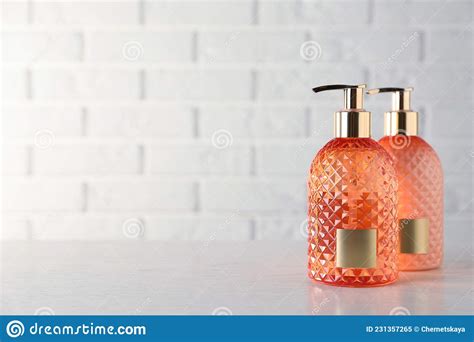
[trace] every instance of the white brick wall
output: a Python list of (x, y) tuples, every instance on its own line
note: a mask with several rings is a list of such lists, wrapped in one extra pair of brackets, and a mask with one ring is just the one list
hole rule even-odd
[(54, 137), (77, 137), (82, 135), (82, 130), (81, 126), (82, 122), (82, 112), (80, 106), (45, 106), (28, 104), (26, 105), (5, 105), (2, 109), (3, 136), (9, 138), (17, 138), (30, 139), (33, 143), (36, 133), (45, 130), (49, 130), (54, 133)]
[(178, 26), (225, 26), (248, 25), (252, 24), (254, 16), (254, 5), (252, 0), (208, 1), (191, 0), (185, 1), (180, 0), (174, 1), (156, 1), (144, 1), (144, 20), (147, 26), (161, 25)]
[[(371, 86), (414, 86), (413, 108), (420, 110), (423, 134), (440, 153), (446, 177), (447, 242), (470, 228), (472, 212), (472, 90), (472, 0), (401, 1), (211, 0), (158, 0), (86, 1), (6, 0), (1, 3), (2, 167), (2, 239), (167, 239), (195, 240), (304, 239), (306, 208), (306, 174), (312, 157), (332, 135), (332, 112), (342, 107), (342, 93), (324, 94), (316, 99), (310, 87), (327, 83), (367, 83)], [(389, 96), (366, 97), (366, 108), (373, 111), (373, 132), (376, 139), (382, 135), (382, 112), (390, 107)], [(316, 55), (302, 55), (302, 43), (313, 41)]]
[(37, 67), (32, 71), (31, 90), (33, 99), (38, 100), (65, 101), (95, 101), (106, 100), (110, 101), (119, 100), (138, 100), (140, 96), (140, 79), (138, 70), (128, 70), (120, 68), (98, 67), (83, 67), (78, 65), (72, 68), (68, 66), (59, 68), (45, 67)]
[(131, 146), (127, 144), (103, 144), (99, 145), (95, 144), (86, 144), (74, 142), (66, 144), (55, 144), (49, 148), (33, 147), (32, 171), (33, 175), (46, 176), (103, 176), (126, 175), (136, 175), (141, 173), (141, 151), (140, 146)]
[(22, 68), (14, 67), (9, 68), (2, 65), (1, 73), (2, 77), (1, 83), (2, 87), (1, 88), (2, 100), (6, 102), (11, 101), (16, 101), (25, 100), (29, 97), (28, 84), (29, 79), (28, 77), (26, 68)]
[[(128, 61), (131, 63), (139, 62), (160, 63), (160, 62), (177, 63), (191, 62), (192, 58), (192, 32), (188, 30), (184, 31), (175, 30), (171, 31), (123, 31), (103, 32), (96, 30), (87, 33), (86, 38), (85, 61), (98, 62), (124, 62)], [(133, 49), (137, 49), (137, 54), (133, 55)]]
[(185, 144), (170, 144), (152, 145), (148, 151), (149, 163), (149, 172), (153, 174), (162, 175), (187, 175), (191, 176), (212, 175), (243, 175), (248, 176), (251, 168), (251, 149), (247, 146), (233, 146), (230, 148), (220, 150), (215, 148), (211, 143), (187, 143)]
[(115, 28), (122, 25), (135, 25), (139, 24), (140, 18), (140, 9), (138, 0), (111, 1), (54, 1), (41, 0), (37, 1), (33, 1), (31, 5), (32, 9), (32, 17), (31, 22), (36, 25), (69, 26), (110, 26)]
[(279, 63), (286, 62), (290, 63), (294, 62), (298, 63), (301, 59), (299, 53), (300, 45), (306, 41), (304, 30), (291, 30), (293, 31), (282, 30), (262, 31), (248, 28), (235, 33), (235, 29), (216, 29), (212, 31), (202, 31), (198, 36), (198, 49), (197, 51), (198, 61), (213, 63)]
[(4, 31), (2, 34), (3, 52), (2, 57), (3, 62), (12, 63), (61, 62), (75, 62), (79, 61), (81, 57), (82, 39), (82, 34), (78, 32), (65, 32), (43, 31), (20, 30), (16, 31)]
[(11, 178), (9, 179), (4, 179), (3, 186), (3, 210), (7, 212), (47, 212), (78, 211), (83, 209), (83, 185), (78, 181), (73, 180), (29, 179), (18, 179)]
[(147, 99), (170, 101), (239, 101), (250, 100), (252, 95), (250, 83), (252, 79), (250, 70), (226, 69), (216, 69), (207, 67), (201, 68), (189, 67), (151, 69), (147, 72), (145, 83)]
[(192, 211), (195, 207), (195, 187), (193, 182), (180, 180), (167, 181), (157, 180), (144, 179), (123, 180), (103, 180), (90, 181), (87, 187), (86, 201), (87, 205), (86, 209), (93, 212), (128, 211), (134, 212), (147, 211)]
[(202, 137), (206, 139), (211, 139), (214, 132), (220, 129), (225, 128), (231, 129), (233, 138), (236, 139), (249, 139), (294, 138), (305, 137), (307, 128), (308, 119), (307, 108), (296, 105), (292, 106), (284, 105), (275, 106), (267, 105), (260, 106), (250, 105), (207, 105), (199, 107), (199, 132)]
[(232, 212), (236, 211), (248, 213), (259, 212), (271, 214), (283, 214), (298, 213), (305, 206), (306, 198), (302, 195), (305, 191), (305, 184), (304, 180), (276, 180), (260, 178), (252, 180), (216, 180), (203, 181), (200, 188), (200, 194), (202, 209), (211, 212)]

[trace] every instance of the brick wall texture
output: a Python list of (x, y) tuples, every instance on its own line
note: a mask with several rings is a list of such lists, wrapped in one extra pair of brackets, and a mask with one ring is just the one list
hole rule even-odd
[[(472, 232), (472, 136), (473, 102), (472, 51), (473, 1), (385, 1), (302, 1), (241, 0), (237, 1), (6, 1), (1, 2), (2, 231), (2, 239), (66, 239), (89, 240), (111, 239), (210, 240), (305, 239), (306, 181), (309, 165), (316, 152), (332, 137), (332, 113), (342, 106), (342, 92), (313, 95), (311, 87), (328, 83), (366, 83), (370, 86), (414, 86), (413, 108), (420, 112), (422, 135), (437, 149), (444, 166), (447, 244)], [(389, 95), (365, 98), (365, 107), (373, 113), (373, 137), (380, 138), (383, 131), (383, 112), (391, 108)]]

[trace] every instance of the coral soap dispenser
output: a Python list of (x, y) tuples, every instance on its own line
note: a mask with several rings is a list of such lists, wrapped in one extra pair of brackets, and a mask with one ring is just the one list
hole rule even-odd
[(394, 157), (399, 186), (399, 202), (398, 207), (400, 239), (400, 269), (409, 271), (433, 269), (439, 267), (442, 261), (443, 253), (443, 174), (440, 161), (436, 153), (430, 145), (418, 135), (418, 113), (410, 109), (410, 96), (413, 88), (381, 88), (367, 91), (370, 95), (387, 92), (392, 92), (392, 110), (385, 113), (384, 122), (385, 136), (380, 140), (380, 144)]
[(384, 285), (396, 281), (398, 277), (398, 267), (397, 198), (397, 182), (392, 159), (380, 144), (371, 138), (371, 113), (363, 110), (363, 98), (365, 85), (329, 85), (313, 88), (314, 92), (338, 89), (344, 90), (345, 108), (334, 113), (335, 138), (328, 142), (318, 153), (311, 164), (308, 185), (308, 243), (308, 274), (311, 279), (331, 285), (358, 287), (366, 287)]

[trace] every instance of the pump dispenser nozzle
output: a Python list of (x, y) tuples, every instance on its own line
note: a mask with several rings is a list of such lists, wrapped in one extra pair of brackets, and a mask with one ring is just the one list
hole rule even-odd
[(385, 135), (390, 136), (394, 136), (398, 134), (413, 136), (418, 134), (418, 112), (412, 111), (410, 102), (412, 87), (406, 88), (401, 88), (387, 87), (385, 88), (379, 88), (368, 90), (367, 93), (371, 95), (376, 94), (390, 92), (392, 93), (392, 107), (391, 111), (385, 112), (384, 121), (384, 127)]
[(335, 85), (326, 85), (313, 88), (313, 91), (316, 93), (329, 90), (344, 89), (344, 108), (341, 110), (334, 113), (334, 133), (335, 137), (345, 137), (343, 138), (356, 137), (367, 138), (371, 136), (371, 113), (366, 111), (363, 108), (363, 91), (366, 87), (366, 84), (356, 85), (333, 84)]

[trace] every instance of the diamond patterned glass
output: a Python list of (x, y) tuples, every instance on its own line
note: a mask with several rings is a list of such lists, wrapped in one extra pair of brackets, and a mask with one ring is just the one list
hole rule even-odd
[(422, 270), (435, 268), (440, 266), (443, 256), (443, 174), (440, 161), (436, 153), (428, 143), (418, 136), (409, 136), (400, 135), (383, 137), (379, 143), (394, 157), (399, 186), (399, 198), (398, 211), (400, 219), (406, 219), (429, 218), (429, 252), (425, 254), (399, 254), (400, 270)]
[[(397, 211), (397, 182), (392, 159), (379, 143), (369, 138), (336, 138), (327, 143), (316, 156), (311, 165), (308, 186), (309, 206), (308, 210), (309, 234), (308, 263), (309, 277), (317, 281), (334, 285), (360, 287), (384, 285), (395, 281), (398, 276), (398, 254)], [(377, 265), (373, 268), (348, 268), (336, 267), (336, 229), (345, 229), (354, 230), (371, 228), (377, 229)]]

